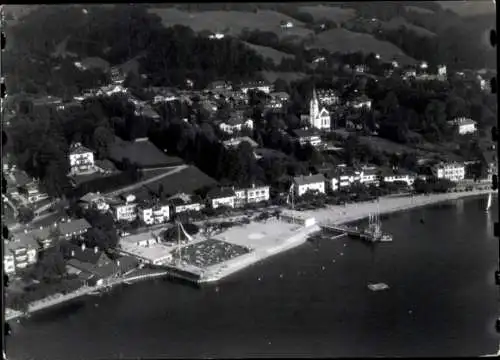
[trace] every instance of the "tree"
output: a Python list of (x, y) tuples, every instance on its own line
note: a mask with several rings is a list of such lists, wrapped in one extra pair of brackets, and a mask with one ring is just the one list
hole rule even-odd
[(19, 222), (26, 224), (30, 222), (34, 219), (35, 216), (33, 210), (27, 207), (21, 207), (20, 209), (19, 207), (18, 218)]
[(111, 129), (107, 128), (103, 126), (98, 126), (95, 130), (93, 134), (93, 141), (94, 147), (97, 152), (97, 156), (101, 159), (106, 158), (109, 154), (110, 145), (114, 142), (115, 136)]

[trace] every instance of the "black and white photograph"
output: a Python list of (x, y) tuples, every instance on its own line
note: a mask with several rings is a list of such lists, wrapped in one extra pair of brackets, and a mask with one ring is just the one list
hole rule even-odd
[(0, 6), (1, 51), (0, 55), (2, 152), (3, 355), (4, 360), (331, 358), (500, 357), (500, 258), (498, 216), (498, 152), (496, 3), (492, 0), (443, 1), (239, 2), (37, 4)]

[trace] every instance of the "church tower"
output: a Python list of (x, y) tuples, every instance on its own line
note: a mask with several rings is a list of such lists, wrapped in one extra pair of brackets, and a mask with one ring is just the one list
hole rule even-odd
[(314, 86), (313, 91), (312, 98), (310, 102), (309, 117), (309, 122), (312, 127), (317, 127), (316, 121), (317, 123), (319, 116), (319, 102), (317, 96), (315, 87)]

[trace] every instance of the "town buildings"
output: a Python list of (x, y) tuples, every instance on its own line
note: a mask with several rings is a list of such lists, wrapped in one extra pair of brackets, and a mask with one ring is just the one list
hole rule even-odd
[(71, 175), (78, 175), (87, 173), (95, 171), (94, 165), (94, 155), (93, 151), (81, 145), (81, 143), (74, 143), (70, 148), (69, 160), (70, 164), (71, 171)]
[(239, 88), (242, 93), (246, 94), (250, 90), (256, 90), (261, 91), (267, 94), (268, 94), (272, 91), (273, 85), (265, 81), (252, 81), (254, 82), (243, 83), (239, 85)]
[(315, 147), (320, 146), (322, 143), (321, 137), (319, 132), (315, 129), (295, 129), (293, 132), (301, 145), (304, 146), (305, 144), (309, 144)]
[(164, 223), (168, 221), (170, 217), (170, 212), (168, 204), (156, 203), (147, 202), (138, 205), (137, 209), (139, 219), (143, 222), (148, 225), (159, 224)]
[(325, 178), (323, 174), (314, 174), (316, 175), (302, 176), (294, 177), (293, 182), (293, 187), (294, 191), (297, 196), (302, 196), (308, 191), (318, 192), (325, 194)]
[(310, 127), (320, 130), (331, 130), (331, 121), (329, 113), (324, 106), (320, 111), (318, 96), (317, 96), (316, 89), (313, 89), (312, 99), (310, 100), (309, 109), (309, 114), (301, 115), (301, 120)]
[(463, 180), (465, 177), (465, 165), (455, 162), (451, 163), (440, 163), (435, 165), (432, 169), (433, 175), (440, 179), (447, 179), (455, 182)]
[(90, 192), (85, 195), (79, 199), (79, 205), (84, 209), (95, 209), (104, 212), (108, 211), (110, 207), (106, 200), (103, 196), (98, 193), (94, 193)]
[(233, 134), (233, 133), (241, 131), (245, 129), (252, 130), (254, 125), (252, 119), (246, 119), (242, 117), (238, 116), (234, 116), (229, 119), (229, 120), (221, 122), (218, 127), (224, 132), (228, 134)]
[(268, 201), (270, 198), (270, 187), (266, 185), (257, 185), (253, 184), (250, 188), (243, 188), (237, 189), (233, 188), (235, 195), (235, 207), (242, 206), (246, 204), (259, 203), (259, 202)]
[(137, 205), (135, 201), (135, 195), (129, 195), (127, 196), (123, 196), (117, 199), (115, 199), (111, 202), (110, 206), (113, 212), (113, 215), (116, 221), (132, 221), (136, 219), (137, 215), (136, 211)]
[(456, 127), (457, 129), (458, 134), (462, 135), (474, 133), (477, 131), (477, 123), (471, 119), (463, 117), (460, 117), (450, 121), (449, 122), (450, 125)]
[(183, 193), (179, 193), (168, 198), (167, 200), (170, 206), (170, 216), (178, 215), (185, 212), (189, 212), (193, 211), (196, 212), (201, 210), (205, 207), (200, 197), (195, 195), (190, 195)]
[(207, 194), (207, 199), (210, 205), (214, 209), (223, 206), (234, 208), (235, 204), (236, 196), (234, 190), (227, 188), (216, 188), (211, 190)]

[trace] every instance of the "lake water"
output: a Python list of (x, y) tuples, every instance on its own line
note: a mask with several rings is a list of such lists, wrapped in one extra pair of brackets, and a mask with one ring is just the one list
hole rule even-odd
[[(395, 214), (383, 219), (384, 230), (393, 234), (394, 242), (380, 244), (373, 248), (354, 240), (344, 239), (309, 243), (263, 262), (231, 277), (218, 284), (199, 289), (165, 280), (160, 280), (119, 288), (104, 296), (46, 311), (14, 326), (14, 334), (7, 339), (7, 353), (14, 360), (33, 359), (42, 360), (73, 359), (195, 357), (345, 357), (392, 356), (476, 356), (497, 351), (500, 340), (494, 329), (494, 320), (499, 314), (499, 295), (493, 276), (498, 258), (498, 240), (493, 237), (492, 223), (498, 216), (496, 199), (491, 214), (484, 213), (485, 197), (428, 207)], [(373, 292), (366, 287), (369, 282), (386, 282), (391, 288), (385, 291)]]

